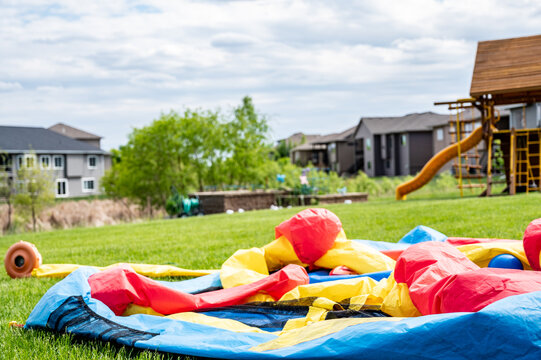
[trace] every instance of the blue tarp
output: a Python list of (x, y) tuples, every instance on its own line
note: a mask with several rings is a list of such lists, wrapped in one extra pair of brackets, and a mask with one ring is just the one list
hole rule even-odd
[(541, 292), (537, 292), (505, 298), (490, 305), (476, 313), (454, 313), (407, 318), (396, 321), (376, 321), (347, 327), (343, 330), (294, 345), (274, 350), (260, 352), (254, 351), (253, 347), (276, 338), (278, 333), (239, 333), (199, 324), (148, 315), (117, 316), (101, 302), (91, 297), (87, 278), (97, 270), (90, 268), (81, 268), (55, 285), (47, 292), (36, 306), (27, 321), (26, 328), (46, 328), (114, 342), (138, 348), (195, 356), (230, 359), (342, 359), (346, 358), (381, 359), (411, 358), (428, 359), (541, 359)]

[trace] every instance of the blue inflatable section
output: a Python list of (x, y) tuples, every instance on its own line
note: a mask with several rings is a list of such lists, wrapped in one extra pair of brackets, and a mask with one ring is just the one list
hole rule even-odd
[(159, 281), (161, 284), (173, 289), (188, 293), (194, 294), (209, 291), (220, 289), (222, 288), (219, 272), (212, 274), (191, 279), (183, 281), (174, 282), (168, 281)]
[[(101, 302), (92, 298), (87, 278), (97, 270), (90, 268), (81, 268), (55, 285), (44, 295), (27, 320), (25, 328), (44, 328), (59, 332), (65, 332), (139, 348), (192, 356), (227, 359), (345, 359), (389, 359), (404, 358), (439, 359), (541, 359), (541, 291), (505, 298), (488, 306), (476, 313), (454, 313), (377, 321), (354, 325), (330, 334), (324, 334), (298, 344), (267, 351), (255, 351), (253, 347), (277, 338), (278, 333), (248, 333), (234, 332), (209, 326), (149, 315), (117, 316)], [(340, 321), (347, 319), (325, 320)]]
[(414, 228), (400, 239), (398, 243), (403, 244), (415, 244), (428, 241), (432, 241), (443, 242), (447, 240), (447, 236), (429, 227), (423, 225), (419, 225)]
[(391, 270), (378, 272), (368, 273), (360, 275), (329, 275), (329, 270), (320, 270), (308, 273), (311, 284), (316, 283), (341, 280), (348, 279), (363, 277), (369, 277), (377, 281), (378, 281), (384, 278), (388, 278), (392, 272)]
[(370, 246), (379, 251), (386, 250), (403, 250), (407, 248), (411, 244), (399, 243), (387, 242), (383, 241), (365, 240), (352, 240), (354, 241), (364, 245)]

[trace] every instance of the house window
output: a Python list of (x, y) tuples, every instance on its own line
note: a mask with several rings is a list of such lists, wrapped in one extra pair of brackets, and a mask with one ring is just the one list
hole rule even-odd
[(11, 159), (9, 155), (0, 153), (0, 172), (4, 171), (6, 172), (10, 172), (11, 170)]
[(40, 158), (40, 168), (43, 169), (50, 169), (51, 165), (51, 157), (48, 155), (41, 155)]
[(367, 151), (370, 151), (371, 149), (371, 140), (372, 139), (368, 138), (366, 140), (366, 147)]
[(328, 152), (329, 161), (330, 163), (334, 163), (337, 161), (336, 156), (336, 143), (330, 143), (327, 148)]
[(471, 128), (473, 128), (472, 123), (466, 123), (465, 126), (465, 132), (470, 132), (474, 129)]
[(407, 142), (407, 137), (404, 133), (402, 136), (401, 134), (401, 139), (400, 141), (402, 146), (405, 146)]
[(57, 155), (53, 157), (53, 169), (58, 170), (62, 170), (64, 167), (64, 157), (61, 155)]
[(541, 104), (536, 104), (537, 111), (537, 115), (536, 119), (537, 127), (540, 127), (541, 125)]
[(94, 192), (95, 190), (95, 178), (82, 178), (82, 191), (85, 192)]
[(443, 139), (443, 128), (442, 130), (441, 128), (436, 130), (436, 135), (437, 141), (442, 141)]
[(67, 179), (57, 179), (56, 182), (56, 197), (60, 198), (64, 197), (67, 197), (69, 194), (68, 184)]
[(368, 161), (367, 164), (367, 169), (370, 170), (371, 168), (371, 161)]
[(93, 155), (87, 157), (87, 165), (88, 169), (95, 169), (97, 166), (97, 157)]
[(17, 158), (17, 164), (19, 169), (23, 168), (24, 167), (30, 168), (34, 166), (35, 162), (35, 156), (30, 154), (27, 154), (23, 155), (19, 155)]

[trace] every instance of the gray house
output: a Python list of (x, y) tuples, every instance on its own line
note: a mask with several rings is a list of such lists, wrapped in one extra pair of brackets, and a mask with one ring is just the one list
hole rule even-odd
[[(0, 170), (4, 177), (16, 178), (17, 169), (23, 166), (38, 166), (42, 169), (50, 172), (54, 181), (55, 193), (58, 198), (86, 196), (100, 194), (99, 182), (104, 173), (111, 165), (111, 155), (99, 147), (100, 137), (62, 124), (53, 125), (54, 130), (36, 127), (0, 126)], [(69, 136), (86, 136), (88, 141), (77, 140)], [(63, 126), (66, 130), (65, 136), (56, 131)]]
[(541, 128), (541, 103), (535, 103), (531, 104), (518, 104), (515, 106), (507, 107), (509, 114), (509, 124), (507, 129), (515, 128), (516, 129), (526, 129)]
[(297, 146), (292, 149), (290, 155), (292, 163), (302, 166), (314, 166), (323, 170), (331, 170), (336, 172), (340, 175), (345, 174), (352, 174), (356, 172), (354, 157), (355, 151), (354, 141), (353, 137), (356, 127), (352, 127), (342, 132), (319, 136), (313, 138), (308, 142)]
[(442, 127), (448, 124), (450, 116), (438, 114), (431, 112), (415, 113), (399, 117), (362, 117), (354, 132), (355, 146), (355, 165), (358, 169), (363, 171), (369, 176), (387, 176), (410, 175), (417, 173), (434, 154), (434, 127)]

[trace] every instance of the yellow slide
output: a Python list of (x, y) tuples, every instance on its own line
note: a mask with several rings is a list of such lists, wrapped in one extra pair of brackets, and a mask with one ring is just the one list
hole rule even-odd
[[(396, 189), (396, 200), (406, 200), (406, 194), (413, 192), (426, 184), (433, 178), (441, 167), (449, 161), (458, 156), (458, 142), (445, 148), (431, 158), (417, 175), (411, 180), (399, 185)], [(466, 152), (478, 144), (482, 139), (483, 132), (482, 127), (478, 127), (467, 137), (460, 141), (461, 152)]]

